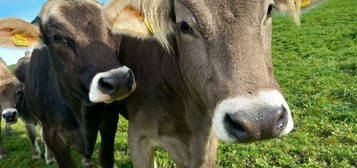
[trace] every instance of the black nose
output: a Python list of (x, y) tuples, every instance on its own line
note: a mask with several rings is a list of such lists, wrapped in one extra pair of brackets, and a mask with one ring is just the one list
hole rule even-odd
[(280, 135), (281, 133), (287, 125), (288, 119), (288, 115), (287, 111), (285, 107), (281, 106), (276, 108), (268, 107), (262, 108), (254, 112), (257, 114), (248, 113), (250, 112), (240, 111), (233, 113), (229, 113), (224, 117), (224, 121), (225, 127), (229, 134), (237, 139), (237, 141), (244, 142), (255, 141), (255, 140), (272, 138)]
[(114, 97), (121, 94), (124, 94), (124, 92), (130, 92), (133, 88), (135, 82), (135, 78), (132, 71), (131, 70), (127, 70), (129, 71), (115, 73), (109, 76), (100, 78), (98, 82), (98, 88), (104, 93), (110, 95)]
[(17, 111), (13, 110), (14, 111), (9, 111), (3, 112), (2, 116), (5, 121), (8, 122), (12, 122), (17, 120), (18, 116)]

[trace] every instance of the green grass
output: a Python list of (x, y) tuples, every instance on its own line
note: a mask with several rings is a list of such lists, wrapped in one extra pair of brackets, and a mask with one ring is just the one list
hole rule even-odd
[(9, 65), (8, 67), (10, 71), (14, 71), (13, 70), (15, 67), (15, 65)]
[[(287, 16), (278, 16), (274, 18), (273, 51), (276, 77), (292, 110), (295, 123), (294, 131), (288, 136), (268, 141), (246, 144), (235, 144), (221, 143), (217, 155), (217, 168), (236, 168), (253, 167), (262, 168), (281, 167), (288, 168), (293, 167), (297, 168), (304, 167), (323, 167), (340, 168), (357, 167), (357, 28), (357, 0), (331, 0), (303, 14), (301, 27), (295, 27)], [(37, 161), (31, 160), (30, 143), (27, 138), (22, 124), (17, 124), (14, 128), (16, 132), (14, 136), (10, 137), (3, 135), (3, 142), (9, 156), (0, 162), (0, 168), (39, 168), (48, 167), (43, 160)], [(126, 138), (127, 122), (122, 119), (116, 140), (115, 148), (116, 166), (126, 168), (131, 166)], [(161, 168), (173, 167), (173, 164), (166, 153), (161, 150), (156, 153), (156, 160)], [(94, 154), (95, 162), (97, 163), (97, 153)], [(79, 164), (79, 158), (76, 154), (77, 159)]]

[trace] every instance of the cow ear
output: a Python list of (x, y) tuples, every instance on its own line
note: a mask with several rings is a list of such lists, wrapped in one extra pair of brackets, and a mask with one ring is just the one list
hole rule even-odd
[(0, 19), (0, 46), (7, 47), (23, 48), (24, 47), (33, 47), (38, 44), (40, 43), (40, 32), (38, 26), (32, 24), (23, 20), (14, 18), (3, 18), (5, 19)]
[(150, 24), (143, 15), (142, 12), (130, 6), (129, 6), (121, 1), (112, 1), (108, 3), (104, 9), (104, 18), (108, 26), (114, 34), (123, 34), (138, 38), (145, 39), (154, 37), (153, 36), (153, 31), (150, 25)]
[(275, 4), (279, 10), (279, 11), (288, 12), (290, 13), (293, 19), (297, 25), (300, 25), (300, 15), (301, 1), (303, 0), (275, 0)]

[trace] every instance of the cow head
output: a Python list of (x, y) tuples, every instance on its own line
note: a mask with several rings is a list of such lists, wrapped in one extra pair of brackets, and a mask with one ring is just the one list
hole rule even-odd
[(95, 102), (111, 102), (115, 100), (120, 100), (128, 96), (136, 88), (134, 76), (130, 69), (120, 64), (116, 54), (116, 37), (111, 35), (103, 22), (101, 15), (101, 5), (94, 1), (90, 0), (54, 0), (46, 2), (41, 11), (36, 24), (31, 24), (25, 21), (13, 18), (0, 20), (0, 33), (9, 39), (1, 45), (14, 46), (33, 46), (35, 50), (39, 50), (43, 47), (48, 48), (49, 56), (64, 96), (76, 100), (80, 100), (85, 103)]
[(297, 21), (298, 10), (293, 0), (215, 0), (112, 0), (105, 9), (105, 20), (113, 32), (143, 39), (153, 39), (159, 42), (170, 52), (175, 52), (179, 57), (180, 70), (186, 84), (194, 96), (202, 102), (207, 109), (207, 115), (212, 118), (212, 126), (215, 133), (221, 140), (239, 142), (246, 142), (275, 137), (289, 133), (293, 127), (292, 117), (288, 106), (280, 91), (279, 87), (274, 77), (271, 52), (272, 12), (276, 9), (288, 9)]
[(13, 76), (7, 68), (5, 64), (0, 60), (0, 105), (1, 109), (0, 114), (2, 114), (2, 118), (9, 124), (13, 124), (16, 123), (19, 116), (19, 114), (16, 108), (16, 104), (17, 96), (21, 90), (21, 86), (19, 82), (16, 78), (17, 77)]

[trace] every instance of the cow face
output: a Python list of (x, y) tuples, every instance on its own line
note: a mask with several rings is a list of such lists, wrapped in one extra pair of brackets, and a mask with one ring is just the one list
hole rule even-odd
[[(249, 1), (223, 0), (172, 0), (168, 2), (163, 0), (157, 0), (153, 2), (145, 0), (113, 0), (107, 5), (105, 17), (113, 32), (125, 34), (139, 38), (154, 39), (161, 43), (163, 47), (176, 53), (179, 57), (180, 70), (186, 84), (193, 94), (207, 107), (207, 116), (212, 118), (212, 126), (215, 133), (219, 138), (226, 141), (245, 142), (275, 137), (289, 133), (293, 127), (293, 123), (289, 108), (281, 93), (278, 85), (274, 77), (272, 64), (271, 49), (272, 19), (272, 11), (277, 8), (288, 7), (296, 17), (296, 8), (293, 0), (253, 0)], [(128, 8), (138, 10), (140, 16)], [(175, 39), (176, 43), (170, 42), (170, 39)], [(122, 21), (128, 20), (126, 23)]]
[(18, 96), (21, 92), (21, 85), (19, 81), (15, 79), (12, 80), (12, 81), (0, 86), (0, 104), (2, 117), (5, 122), (9, 124), (13, 124), (16, 123), (19, 116), (19, 114), (16, 108), (16, 103)]
[[(83, 94), (89, 93), (89, 99), (93, 102), (111, 101), (114, 99), (122, 99), (128, 96), (135, 88), (134, 76), (130, 69), (120, 64), (115, 52), (116, 39), (109, 33), (102, 20), (101, 15), (101, 6), (91, 1), (87, 2), (82, 2), (64, 3), (60, 1), (46, 3), (41, 13), (40, 28), (43, 40), (48, 47), (56, 72), (58, 72), (59, 81), (63, 87), (78, 91)], [(88, 97), (86, 94), (84, 97)]]
[(20, 34), (26, 38), (31, 45), (35, 45), (35, 50), (45, 46), (49, 49), (49, 56), (64, 96), (71, 99), (80, 100), (85, 103), (95, 102), (111, 102), (115, 100), (120, 100), (128, 96), (136, 88), (134, 76), (130, 69), (120, 64), (116, 54), (115, 48), (116, 40), (108, 31), (101, 18), (101, 5), (93, 1), (73, 1), (53, 0), (46, 3), (43, 7), (39, 16), (38, 26), (30, 24), (20, 20), (11, 19), (3, 20), (4, 24), (15, 21), (17, 25), (2, 26), (1, 30), (6, 30), (8, 34), (13, 35), (21, 33), (15, 30), (20, 27), (27, 27), (26, 32)]
[(286, 134), (292, 130), (293, 123), (289, 108), (281, 93), (278, 85), (274, 77), (271, 54), (272, 12), (276, 7), (274, 0), (254, 1), (222, 1), (202, 0), (198, 1), (176, 0), (174, 4), (176, 39), (181, 59), (185, 67), (182, 68), (188, 83), (197, 90), (209, 109), (212, 109), (212, 115), (213, 129), (218, 137), (226, 141), (246, 142), (274, 137)]

